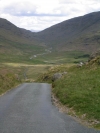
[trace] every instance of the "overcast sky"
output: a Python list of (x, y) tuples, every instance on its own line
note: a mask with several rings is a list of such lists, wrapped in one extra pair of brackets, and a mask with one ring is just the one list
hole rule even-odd
[(0, 0), (0, 16), (1, 18), (5, 18), (17, 26), (23, 28), (30, 30), (32, 30), (39, 31), (58, 23), (63, 21), (74, 17), (79, 16), (90, 13), (91, 12), (100, 11), (100, 0)]

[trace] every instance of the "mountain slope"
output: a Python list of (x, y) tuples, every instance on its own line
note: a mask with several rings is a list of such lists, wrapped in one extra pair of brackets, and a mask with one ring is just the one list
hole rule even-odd
[(53, 26), (38, 33), (37, 32), (37, 37), (38, 37), (40, 41), (44, 42), (44, 43), (57, 49), (58, 50), (84, 50), (82, 51), (88, 50), (86, 51), (91, 52), (95, 50), (99, 47), (100, 37), (100, 12), (95, 12), (79, 17), (73, 18)]
[(41, 52), (43, 53), (45, 49), (45, 47), (39, 42), (38, 44), (38, 42), (35, 38), (35, 33), (32, 32), (24, 29), (19, 28), (14, 25), (5, 19), (0, 18), (0, 61), (3, 62), (20, 62), (18, 61), (23, 62), (28, 62), (30, 61), (30, 57), (35, 54), (41, 53)]
[(0, 18), (0, 49), (1, 47), (0, 51), (2, 52), (6, 50), (7, 52), (15, 49), (21, 51), (19, 50), (24, 51), (24, 50), (27, 51), (25, 50), (30, 51), (28, 50), (32, 51), (32, 46), (34, 50), (34, 46), (36, 47), (40, 46), (41, 47), (42, 45), (36, 41), (35, 36), (34, 38), (35, 34), (35, 33), (32, 32), (24, 29), (19, 28), (5, 19)]
[[(22, 58), (23, 55), (25, 55), (25, 60), (27, 56), (28, 57), (27, 61), (33, 55), (43, 53), (45, 52), (45, 48), (52, 48), (51, 50), (55, 52), (55, 50), (58, 51), (58, 54), (61, 55), (63, 52), (64, 51), (72, 51), (71, 54), (72, 52), (77, 53), (74, 51), (82, 51), (86, 54), (90, 54), (91, 52), (95, 52), (96, 50), (100, 48), (100, 12), (95, 12), (79, 17), (78, 17), (64, 21), (64, 22), (57, 24), (42, 31), (37, 33), (33, 32), (23, 29), (17, 27), (8, 21), (4, 19), (0, 18), (0, 59), (4, 59), (8, 57), (15, 56), (16, 59), (16, 55), (19, 61), (20, 56), (19, 58), (19, 54)], [(4, 58), (3, 58), (1, 54), (5, 55)], [(6, 56), (9, 54), (10, 54), (10, 56)], [(59, 53), (60, 50), (62, 53)], [(50, 57), (51, 59), (51, 54)]]
[(30, 31), (23, 29), (17, 27), (5, 19), (0, 18), (0, 37), (3, 38), (7, 39), (11, 41), (24, 42), (33, 43), (34, 39), (35, 41), (34, 37), (34, 33)]

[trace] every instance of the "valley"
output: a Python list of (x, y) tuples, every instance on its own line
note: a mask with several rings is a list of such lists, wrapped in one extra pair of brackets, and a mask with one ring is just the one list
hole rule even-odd
[[(0, 18), (0, 95), (3, 94), (12, 88), (16, 86), (25, 82), (29, 83), (38, 82), (47, 82), (52, 84), (53, 89), (52, 91), (59, 100), (63, 105), (69, 107), (71, 110), (69, 114), (73, 114), (81, 118), (83, 117), (84, 120), (89, 120), (90, 126), (100, 129), (100, 118), (97, 116), (100, 116), (100, 104), (99, 106), (100, 98), (100, 93), (99, 89), (100, 85), (99, 81), (100, 69), (100, 54), (96, 54), (89, 63), (90, 56), (100, 50), (100, 12), (94, 12), (86, 15), (67, 20), (58, 24), (52, 26), (42, 31), (38, 32), (32, 32), (18, 27), (8, 21), (8, 20)], [(62, 73), (69, 72), (59, 80), (52, 82), (52, 76), (56, 73)], [(84, 64), (82, 67), (79, 66), (80, 62)]]
[[(21, 75), (27, 68), (27, 76), (28, 74), (27, 80), (29, 81), (33, 79), (34, 80), (42, 73), (50, 67), (59, 65), (64, 64), (76, 64), (80, 62), (84, 62), (88, 61), (90, 54), (99, 48), (99, 19), (99, 12), (95, 12), (97, 13), (92, 13), (87, 15), (76, 18), (71, 19), (58, 24), (44, 30), (40, 32), (33, 32), (23, 29), (20, 28), (16, 26), (7, 20), (5, 19), (0, 18), (0, 59), (1, 73), (7, 68), (8, 73), (13, 70), (16, 75), (18, 69), (19, 70), (20, 70)], [(25, 77), (21, 76), (23, 82), (24, 78)], [(91, 19), (91, 22), (88, 22), (89, 19)]]

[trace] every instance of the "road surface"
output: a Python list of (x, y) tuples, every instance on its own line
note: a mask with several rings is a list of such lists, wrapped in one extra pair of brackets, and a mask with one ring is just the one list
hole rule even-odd
[(51, 103), (51, 89), (49, 84), (37, 83), (25, 83), (14, 89), (6, 93), (5, 95), (1, 96), (0, 97), (0, 133), (100, 133), (100, 131), (99, 131), (85, 127), (78, 123), (71, 117), (62, 113), (60, 113), (56, 107)]

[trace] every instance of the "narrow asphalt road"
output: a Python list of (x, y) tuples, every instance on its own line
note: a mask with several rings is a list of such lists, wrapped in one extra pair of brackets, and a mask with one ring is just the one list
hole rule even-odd
[(85, 127), (78, 123), (71, 117), (59, 112), (57, 108), (51, 104), (51, 91), (50, 86), (49, 84), (37, 83), (25, 83), (14, 89), (6, 93), (5, 95), (1, 96), (0, 97), (0, 133), (100, 133), (100, 131), (99, 131)]

